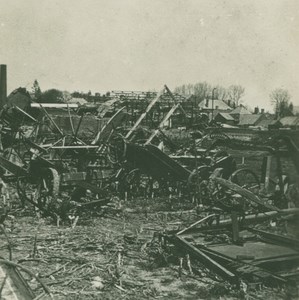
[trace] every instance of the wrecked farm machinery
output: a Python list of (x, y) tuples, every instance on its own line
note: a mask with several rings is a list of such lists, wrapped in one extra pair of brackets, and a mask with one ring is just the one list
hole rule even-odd
[[(41, 105), (43, 112), (43, 119), (39, 121), (19, 108), (13, 107), (14, 113), (28, 120), (31, 124), (30, 133), (25, 132), (21, 124), (15, 124), (8, 118), (3, 118), (5, 124), (2, 128), (2, 144), (6, 144), (0, 159), (0, 163), (3, 170), (2, 179), (7, 182), (15, 182), (17, 189), (18, 195), (23, 204), (29, 202), (45, 215), (55, 218), (64, 218), (74, 203), (80, 201), (88, 191), (95, 194), (96, 199), (93, 203), (105, 203), (105, 198), (110, 185), (114, 170), (111, 150), (108, 143), (115, 126), (123, 120), (125, 115), (122, 108), (111, 118), (98, 134), (89, 141), (83, 141), (77, 137), (83, 117), (79, 118), (76, 129), (69, 110), (69, 120), (72, 130), (71, 134), (64, 133), (54, 120)], [(40, 134), (46, 127), (50, 133), (49, 137), (45, 134)]]
[[(186, 256), (186, 267), (192, 273), (211, 272), (217, 280), (221, 278), (237, 286), (248, 285), (287, 285), (293, 274), (298, 275), (299, 240), (253, 226), (265, 221), (274, 223), (280, 220), (287, 222), (299, 214), (299, 210), (291, 205), (289, 192), (291, 184), (282, 167), (282, 157), (287, 154), (292, 160), (296, 172), (299, 173), (299, 149), (289, 137), (276, 136), (262, 143), (256, 143), (230, 138), (216, 128), (206, 128), (185, 147), (175, 145), (163, 130), (165, 125), (175, 111), (180, 110), (181, 115), (186, 115), (180, 103), (166, 86), (163, 92), (150, 101), (146, 109), (128, 130), (124, 125), (128, 116), (124, 107), (119, 108), (103, 126), (85, 135), (84, 120), (88, 121), (87, 128), (94, 126), (96, 116), (78, 115), (72, 112), (69, 106), (65, 105), (67, 130), (40, 104), (37, 115), (17, 105), (4, 107), (1, 113), (1, 146), (0, 163), (2, 180), (16, 188), (19, 199), (23, 205), (30, 204), (43, 216), (50, 216), (54, 221), (65, 220), (73, 213), (77, 215), (84, 209), (98, 211), (115, 196), (128, 201), (133, 198), (159, 199), (175, 199), (181, 202), (189, 202), (196, 214), (197, 221), (172, 229), (165, 228), (162, 232), (155, 232), (152, 242), (156, 239), (167, 257), (171, 251), (178, 254), (181, 269)], [(142, 123), (155, 105), (165, 93), (175, 103), (154, 129), (144, 129)], [(247, 166), (245, 162), (249, 154), (261, 163)], [(3, 194), (4, 184), (0, 182)], [(0, 214), (0, 224), (4, 217)]]
[[(225, 150), (218, 149), (222, 144), (227, 148), (241, 147), (240, 143), (221, 137), (215, 133), (206, 135), (191, 147), (188, 154), (181, 155), (163, 152), (159, 144), (172, 144), (163, 131), (163, 127), (175, 111), (179, 110), (184, 115), (186, 114), (178, 101), (166, 85), (164, 90), (151, 101), (145, 111), (128, 131), (124, 131), (122, 124), (126, 118), (125, 107), (119, 109), (98, 132), (84, 139), (78, 136), (85, 115), (74, 116), (68, 105), (64, 106), (68, 115), (68, 131), (64, 131), (41, 104), (39, 108), (42, 117), (36, 118), (22, 108), (15, 105), (3, 109), (1, 115), (2, 124), (1, 135), (3, 151), (0, 157), (0, 164), (3, 170), (3, 181), (16, 183), (18, 195), (23, 204), (29, 202), (44, 214), (56, 218), (65, 218), (70, 210), (92, 205), (101, 205), (107, 203), (112, 195), (120, 195), (125, 198), (132, 197), (174, 196), (183, 199), (190, 199), (197, 205), (211, 208), (215, 207), (225, 212), (238, 211), (243, 214), (259, 210), (266, 211), (274, 209), (275, 199), (268, 198), (263, 200), (258, 196), (261, 189), (261, 179), (249, 168), (237, 167), (236, 160)], [(143, 139), (137, 139), (142, 122), (165, 93), (175, 104), (165, 115), (156, 129), (143, 134)], [(268, 146), (261, 149), (277, 157), (278, 171), (278, 191), (272, 198), (283, 198), (287, 180), (282, 174), (277, 150)], [(269, 185), (269, 176), (266, 162), (264, 168), (263, 183)], [(211, 141), (207, 148), (202, 146), (207, 135)], [(296, 157), (296, 148), (290, 150)], [(243, 145), (247, 150), (250, 145)]]

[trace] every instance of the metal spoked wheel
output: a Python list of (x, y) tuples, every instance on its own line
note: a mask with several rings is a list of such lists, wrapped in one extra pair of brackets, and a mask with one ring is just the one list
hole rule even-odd
[[(252, 211), (252, 207), (250, 203), (244, 199), (241, 195), (233, 192), (227, 188), (222, 186), (220, 190), (221, 191), (218, 195), (221, 200), (221, 205), (223, 205), (226, 209), (231, 210), (239, 211), (243, 213), (248, 213)], [(260, 185), (259, 180), (257, 176), (252, 170), (244, 168), (245, 169), (240, 169), (233, 172), (229, 179), (231, 182), (236, 184), (245, 189), (246, 189), (255, 194), (259, 194), (258, 193), (260, 189)]]
[(20, 198), (23, 203), (26, 201), (32, 204), (36, 207), (46, 215), (55, 215), (58, 210), (58, 206), (59, 206), (57, 201), (59, 192), (60, 182), (60, 177), (57, 171), (53, 168), (45, 169), (37, 180), (31, 181), (26, 180), (26, 178), (18, 178), (17, 183), (17, 188), (18, 194)]
[(244, 188), (256, 194), (259, 192), (260, 188), (260, 183), (258, 177), (252, 170), (245, 168), (237, 170), (229, 177), (230, 181), (237, 184), (243, 188)]

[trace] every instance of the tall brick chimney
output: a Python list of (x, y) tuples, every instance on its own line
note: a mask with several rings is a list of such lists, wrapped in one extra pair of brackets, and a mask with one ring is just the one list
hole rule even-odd
[(7, 92), (7, 66), (5, 65), (0, 65), (0, 108), (1, 108), (6, 104)]

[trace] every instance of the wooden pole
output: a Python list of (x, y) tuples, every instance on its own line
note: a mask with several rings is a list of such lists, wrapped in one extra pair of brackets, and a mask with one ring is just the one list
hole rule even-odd
[(265, 188), (268, 193), (269, 190), (270, 177), (271, 167), (271, 156), (267, 156), (266, 168), (265, 179)]
[(5, 65), (0, 65), (0, 108), (1, 108), (6, 104), (7, 94), (7, 66)]

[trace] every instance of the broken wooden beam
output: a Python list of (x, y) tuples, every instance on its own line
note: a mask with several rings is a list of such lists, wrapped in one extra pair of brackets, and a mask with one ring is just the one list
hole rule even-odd
[(144, 118), (145, 118), (148, 113), (160, 98), (161, 94), (162, 96), (163, 91), (159, 93), (158, 93), (156, 97), (150, 102), (145, 111), (145, 112), (140, 115), (139, 119), (138, 119), (130, 130), (125, 137), (128, 140), (130, 140), (132, 136), (132, 135), (137, 128), (141, 123)]
[[(254, 214), (247, 215), (244, 217), (240, 217), (239, 219), (239, 223), (240, 229), (252, 224), (260, 223), (264, 221), (270, 220), (275, 218), (282, 217), (286, 219), (293, 218), (296, 214), (298, 217), (299, 213), (299, 208), (292, 208), (288, 209), (283, 209), (278, 212), (276, 211), (271, 211)], [(210, 224), (206, 226), (203, 226), (199, 228), (191, 228), (187, 231), (206, 230), (204, 231), (209, 230), (213, 231), (214, 230), (227, 228), (231, 228), (232, 224), (232, 222), (231, 218), (227, 218), (227, 219), (220, 220), (219, 222)]]
[(280, 211), (280, 209), (275, 206), (265, 203), (256, 195), (250, 191), (228, 180), (218, 177), (214, 177), (210, 179), (214, 181), (218, 184), (229, 189), (238, 194), (242, 196), (249, 202), (256, 206), (260, 206), (263, 207), (268, 210), (275, 211)]
[(197, 221), (188, 227), (183, 229), (176, 234), (179, 235), (185, 233), (191, 229), (192, 228), (199, 224), (206, 222), (206, 221), (211, 219), (212, 218), (216, 216), (215, 214), (210, 214), (212, 215), (209, 215)]
[(224, 278), (230, 282), (234, 284), (238, 284), (238, 279), (236, 275), (230, 271), (210, 257), (197, 248), (182, 237), (178, 236), (173, 237), (173, 242), (178, 246), (183, 248), (194, 257), (195, 257), (206, 266), (211, 270), (220, 276)]
[(262, 230), (258, 230), (253, 228), (248, 228), (248, 230), (261, 236), (261, 238), (265, 239), (270, 242), (273, 243), (285, 246), (288, 246), (297, 249), (299, 249), (299, 240), (297, 239), (286, 236), (281, 235), (268, 232)]
[(4, 299), (28, 300), (34, 299), (35, 297), (34, 293), (24, 278), (21, 274), (16, 268), (2, 264), (0, 266), (0, 284), (2, 287), (1, 293), (0, 297)]
[(28, 176), (28, 174), (27, 170), (20, 166), (8, 160), (2, 156), (0, 156), (0, 166), (4, 169), (8, 171), (14, 175), (19, 176)]

